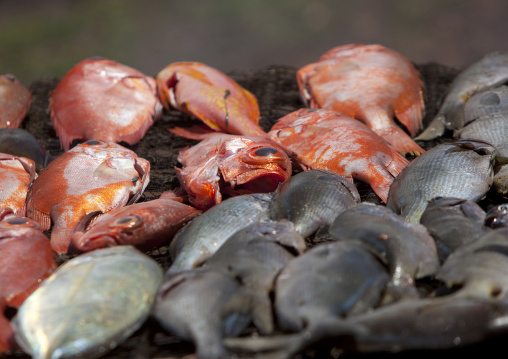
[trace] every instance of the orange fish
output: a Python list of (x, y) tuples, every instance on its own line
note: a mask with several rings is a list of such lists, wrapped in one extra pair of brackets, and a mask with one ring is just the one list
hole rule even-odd
[(109, 59), (99, 58), (90, 58), (77, 63), (59, 82), (50, 99), (49, 109), (51, 114), (51, 120), (58, 136), (62, 147), (67, 151), (74, 140), (101, 140), (107, 142), (117, 142), (124, 141), (132, 146), (139, 141), (153, 123), (162, 113), (162, 105), (158, 99), (156, 92), (156, 83), (154, 78), (147, 76), (137, 70)]
[(390, 186), (394, 179), (409, 162), (384, 140), (363, 123), (345, 115), (323, 109), (300, 109), (280, 118), (269, 133), (269, 137), (278, 142), (296, 154), (296, 159), (304, 169), (325, 169), (346, 177), (351, 181), (355, 178), (369, 184), (377, 195), (386, 203)]
[(270, 192), (276, 189), (279, 183), (283, 182), (291, 176), (292, 167), (290, 158), (281, 146), (265, 137), (257, 136), (242, 136), (217, 133), (210, 133), (206, 138), (196, 145), (182, 150), (178, 156), (178, 160), (184, 168), (176, 168), (178, 178), (182, 187), (188, 195), (190, 202), (199, 209), (206, 210), (222, 201), (222, 194), (235, 195), (262, 192)]
[(150, 163), (146, 160), (137, 156), (133, 151), (115, 143), (92, 140), (80, 144), (59, 156), (48, 165), (34, 182), (27, 196), (27, 216), (39, 222), (42, 228), (47, 231), (53, 222), (50, 239), (52, 247), (57, 253), (64, 253), (68, 252), (72, 234), (79, 223), (91, 213), (99, 211), (105, 213), (117, 208), (137, 201), (149, 182)]
[(42, 232), (37, 222), (27, 218), (13, 214), (12, 210), (8, 208), (1, 208), (0, 213), (0, 333), (0, 353), (16, 348), (12, 328), (9, 321), (3, 314), (7, 307), (19, 308), (25, 300), (57, 267), (56, 256), (52, 250), (48, 239)]
[(351, 44), (334, 48), (325, 53), (318, 62), (307, 65), (297, 71), (297, 79), (301, 94), (311, 108), (322, 108), (336, 111), (364, 122), (375, 132), (386, 140), (398, 151), (403, 154), (408, 153), (419, 154), (425, 152), (393, 120), (394, 115), (406, 127), (413, 138), (422, 127), (422, 120), (424, 112), (424, 86), (419, 73), (409, 60), (400, 54), (380, 45)]
[[(100, 216), (89, 227), (78, 230), (72, 235), (72, 245), (78, 252), (84, 252), (116, 245), (132, 245), (141, 250), (147, 251), (170, 241), (176, 232), (202, 211), (190, 206), (179, 202), (171, 191), (166, 191), (157, 199), (133, 204), (113, 210)], [(86, 221), (82, 221), (83, 225), (86, 226)]]
[(0, 76), (0, 128), (19, 128), (22, 122), (30, 108), (32, 99), (32, 95), (29, 89), (22, 84), (13, 74), (5, 74)]
[[(169, 65), (157, 74), (156, 78), (158, 86), (159, 98), (167, 109), (174, 108), (199, 119), (209, 127), (207, 132), (214, 131), (240, 135), (254, 135), (265, 136), (266, 134), (258, 124), (260, 115), (259, 107), (256, 97), (225, 74), (216, 69), (199, 62), (177, 62)], [(203, 130), (195, 126), (187, 129), (175, 128), (170, 131), (181, 136), (196, 139), (203, 139)]]
[(28, 158), (15, 156), (8, 154), (0, 153), (0, 178), (2, 185), (0, 192), (0, 208), (5, 207), (11, 208), (15, 214), (25, 216), (26, 212), (26, 199), (29, 188), (37, 177), (36, 169), (36, 165), (34, 161)]

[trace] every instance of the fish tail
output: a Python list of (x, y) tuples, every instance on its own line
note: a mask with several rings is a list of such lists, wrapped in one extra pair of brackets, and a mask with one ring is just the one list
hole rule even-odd
[(424, 109), (423, 96), (420, 92), (420, 101), (415, 103), (407, 108), (403, 111), (399, 111), (395, 110), (396, 117), (408, 130), (411, 136), (414, 137), (422, 128), (422, 119), (424, 115)]
[(445, 116), (439, 112), (438, 114), (427, 127), (420, 135), (414, 138), (416, 140), (421, 140), (426, 141), (434, 139), (438, 137), (442, 136), (445, 131)]
[(421, 154), (426, 151), (413, 141), (409, 135), (400, 128), (395, 125), (385, 129), (374, 131), (389, 143), (395, 150), (404, 155), (408, 153), (413, 155), (417, 155)]

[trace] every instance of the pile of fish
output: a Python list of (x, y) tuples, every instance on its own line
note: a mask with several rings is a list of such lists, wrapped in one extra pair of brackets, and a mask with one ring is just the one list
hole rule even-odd
[[(12, 74), (0, 77), (0, 170), (3, 177), (0, 208), (0, 355), (27, 355), (34, 358), (101, 357), (125, 342), (142, 327), (155, 326), (170, 340), (188, 342), (197, 358), (259, 357), (288, 359), (318, 349), (327, 356), (451, 349), (476, 345), (491, 337), (508, 335), (508, 260), (508, 134), (504, 123), (508, 108), (508, 53), (493, 53), (459, 72), (450, 84), (435, 118), (424, 128), (426, 101), (425, 79), (405, 56), (379, 45), (350, 44), (329, 50), (316, 62), (295, 71), (294, 82), (302, 99), (299, 108), (274, 119), (269, 128), (260, 126), (261, 111), (256, 96), (222, 72), (199, 62), (176, 62), (165, 67), (154, 78), (110, 59), (92, 58), (81, 61), (60, 80), (48, 100), (48, 119), (62, 149), (57, 156), (39, 144), (43, 142), (22, 128), (34, 100)], [(176, 182), (151, 197), (147, 195), (154, 161), (140, 156), (136, 149), (156, 123), (169, 113), (182, 113), (182, 120), (157, 135), (185, 138), (187, 146), (180, 149), (171, 166)], [(149, 338), (151, 346), (164, 345), (164, 340)]]

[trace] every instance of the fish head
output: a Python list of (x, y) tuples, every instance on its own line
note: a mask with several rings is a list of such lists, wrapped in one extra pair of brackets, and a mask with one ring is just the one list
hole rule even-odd
[(35, 232), (42, 232), (42, 228), (40, 227), (39, 223), (32, 219), (14, 214), (10, 208), (2, 208), (0, 211), (0, 240), (15, 237), (19, 237), (23, 236), (28, 235)]
[(508, 203), (504, 203), (491, 208), (488, 210), (485, 219), (485, 225), (492, 228), (506, 227), (508, 223)]
[(225, 182), (230, 184), (230, 189), (237, 193), (270, 192), (276, 189), (279, 184), (290, 178), (292, 169), (290, 158), (283, 148), (273, 142), (261, 137), (254, 136), (252, 137), (237, 137), (223, 143), (219, 150), (218, 159), (219, 167), (222, 177)]

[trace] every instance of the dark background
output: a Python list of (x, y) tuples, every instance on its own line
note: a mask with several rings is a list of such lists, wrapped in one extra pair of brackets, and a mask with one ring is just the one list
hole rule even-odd
[(43, 77), (61, 77), (76, 63), (89, 56), (104, 56), (133, 67), (149, 75), (154, 75), (172, 61), (200, 61), (226, 72), (234, 70), (256, 70), (271, 65), (290, 65), (299, 67), (318, 59), (320, 55), (332, 47), (356, 42), (381, 44), (401, 53), (416, 63), (436, 62), (451, 67), (462, 67), (470, 64), (489, 52), (507, 50), (508, 1), (504, 0), (287, 0), (146, 0), (0, 0), (0, 73), (12, 73), (27, 85), (35, 79)]

